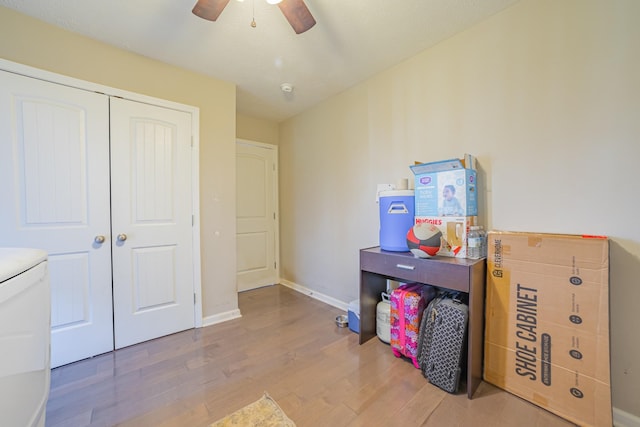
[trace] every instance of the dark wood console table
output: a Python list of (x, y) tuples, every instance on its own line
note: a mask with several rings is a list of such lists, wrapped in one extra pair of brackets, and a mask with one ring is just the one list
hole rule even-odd
[(359, 343), (361, 344), (376, 336), (376, 307), (381, 298), (381, 293), (387, 290), (387, 278), (405, 282), (415, 282), (427, 284), (440, 288), (460, 291), (468, 294), (469, 307), (467, 367), (466, 386), (469, 400), (482, 380), (484, 320), (484, 298), (486, 266), (485, 258), (480, 260), (459, 258), (439, 257), (423, 259), (414, 257), (410, 252), (393, 252), (381, 250), (379, 246), (360, 250), (360, 324)]

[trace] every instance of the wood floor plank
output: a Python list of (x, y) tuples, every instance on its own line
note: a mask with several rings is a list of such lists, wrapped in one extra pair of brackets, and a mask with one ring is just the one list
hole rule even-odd
[(472, 401), (463, 392), (453, 396), (429, 384), (408, 360), (394, 357), (389, 346), (375, 338), (359, 346), (357, 335), (345, 328), (338, 328), (333, 321), (340, 310), (283, 286), (275, 285), (239, 294), (239, 306), (243, 317), (208, 327), (186, 331), (91, 358), (52, 370), (50, 398), (47, 407), (46, 427), (108, 427), (112, 426), (139, 427), (204, 427), (269, 393), (298, 427), (410, 426), (500, 426), (563, 427), (571, 424), (525, 401), (485, 383), (481, 384)]

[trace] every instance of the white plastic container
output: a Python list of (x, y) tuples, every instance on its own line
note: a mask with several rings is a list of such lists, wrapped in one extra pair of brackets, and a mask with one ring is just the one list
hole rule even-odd
[(378, 338), (382, 341), (386, 343), (390, 343), (390, 305), (389, 294), (382, 292), (382, 300), (377, 304), (376, 311), (376, 331)]
[(47, 401), (49, 396), (50, 380), (50, 292), (47, 253), (41, 250), (0, 248), (0, 341), (2, 345), (0, 353), (0, 412), (3, 426), (44, 427)]

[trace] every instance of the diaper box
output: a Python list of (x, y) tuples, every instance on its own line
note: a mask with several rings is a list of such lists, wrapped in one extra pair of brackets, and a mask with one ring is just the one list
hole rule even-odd
[[(455, 216), (460, 217), (477, 216), (478, 212), (477, 198), (477, 175), (475, 169), (465, 168), (466, 163), (473, 167), (476, 161), (471, 160), (464, 162), (459, 158), (429, 163), (421, 163), (410, 166), (415, 178), (415, 216)], [(473, 157), (466, 154), (465, 158), (473, 159)]]
[(416, 215), (415, 220), (415, 224), (426, 223), (434, 225), (439, 229), (442, 235), (441, 238), (440, 248), (436, 255), (441, 256), (467, 258), (467, 245), (468, 235), (471, 226), (478, 225), (478, 221), (477, 216), (443, 216), (420, 216)]

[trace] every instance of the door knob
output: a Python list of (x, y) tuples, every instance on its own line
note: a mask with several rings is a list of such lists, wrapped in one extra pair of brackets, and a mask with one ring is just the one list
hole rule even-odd
[(118, 234), (117, 236), (117, 240), (122, 242), (126, 240), (127, 240), (127, 235), (123, 233), (122, 234)]
[(94, 242), (98, 244), (101, 244), (105, 242), (105, 236), (101, 235), (98, 235), (94, 238)]

